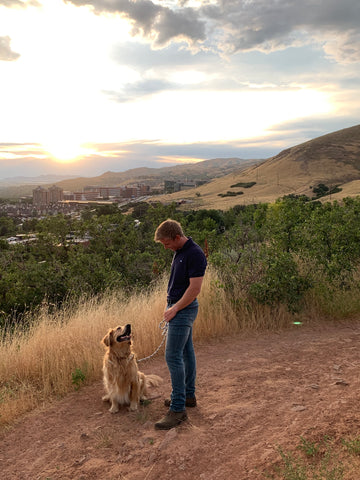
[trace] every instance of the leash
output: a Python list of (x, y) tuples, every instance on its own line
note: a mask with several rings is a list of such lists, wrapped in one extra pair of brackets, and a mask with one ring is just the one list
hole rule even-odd
[(167, 322), (164, 320), (163, 320), (159, 323), (159, 327), (162, 332), (162, 336), (163, 336), (162, 340), (160, 344), (154, 352), (154, 353), (144, 358), (140, 359), (137, 360), (138, 363), (149, 359), (156, 355), (164, 343), (166, 339), (168, 331), (168, 322)]

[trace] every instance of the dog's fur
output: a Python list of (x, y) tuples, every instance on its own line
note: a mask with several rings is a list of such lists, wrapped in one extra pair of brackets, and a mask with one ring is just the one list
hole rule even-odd
[(137, 410), (139, 402), (146, 399), (148, 386), (157, 386), (162, 382), (162, 378), (156, 375), (146, 375), (138, 370), (136, 356), (132, 349), (131, 332), (131, 327), (129, 324), (124, 326), (119, 326), (110, 330), (101, 341), (107, 348), (103, 361), (103, 378), (106, 395), (101, 399), (104, 401), (110, 401), (111, 405), (109, 411), (112, 413), (117, 413), (120, 406), (127, 405), (131, 411)]

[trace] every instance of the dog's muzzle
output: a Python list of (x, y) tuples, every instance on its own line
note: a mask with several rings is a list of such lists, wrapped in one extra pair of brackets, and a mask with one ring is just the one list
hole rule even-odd
[(124, 341), (130, 341), (131, 337), (131, 326), (132, 325), (128, 324), (124, 327), (124, 329), (120, 336), (119, 334), (116, 338), (116, 341), (120, 343)]

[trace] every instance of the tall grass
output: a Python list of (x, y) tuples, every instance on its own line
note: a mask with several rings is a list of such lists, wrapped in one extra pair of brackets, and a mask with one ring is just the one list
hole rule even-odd
[[(14, 421), (18, 416), (51, 399), (63, 396), (68, 392), (77, 388), (83, 383), (90, 383), (101, 378), (102, 358), (105, 350), (100, 341), (111, 327), (131, 323), (137, 357), (142, 358), (153, 353), (162, 341), (162, 333), (159, 327), (165, 306), (167, 278), (163, 278), (154, 287), (127, 299), (121, 292), (107, 294), (100, 298), (85, 298), (76, 305), (70, 305), (50, 315), (45, 307), (34, 319), (29, 319), (27, 326), (3, 335), (0, 344), (0, 424), (5, 425)], [(210, 269), (205, 278), (200, 302), (201, 306), (196, 323), (196, 339), (205, 338), (212, 335), (227, 334), (238, 330), (238, 323), (232, 307), (226, 303), (224, 290), (217, 286), (217, 278), (215, 272)]]

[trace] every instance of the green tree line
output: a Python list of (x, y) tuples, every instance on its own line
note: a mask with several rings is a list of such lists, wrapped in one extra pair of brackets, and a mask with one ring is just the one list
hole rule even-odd
[[(167, 218), (173, 218), (181, 222), (187, 234), (209, 252), (209, 263), (217, 269), (223, 287), (229, 294), (230, 301), (242, 303), (250, 300), (273, 306), (284, 304), (293, 312), (300, 310), (305, 293), (316, 285), (322, 285), (326, 288), (348, 288), (359, 264), (360, 252), (360, 199), (346, 199), (341, 203), (322, 203), (303, 197), (288, 196), (272, 204), (238, 205), (226, 211), (217, 210), (181, 211), (173, 204), (169, 205), (140, 203), (132, 207), (131, 211), (121, 211), (115, 206), (84, 210), (78, 219), (61, 215), (51, 216), (41, 220), (32, 219), (23, 224), (22, 231), (36, 233), (36, 241), (9, 246), (5, 237), (17, 231), (17, 221), (0, 216), (0, 323), (20, 321), (24, 313), (35, 310), (45, 303), (50, 307), (60, 307), (65, 301), (73, 301), (85, 295), (97, 295), (113, 289), (121, 289), (126, 292), (145, 288), (170, 268), (172, 253), (153, 241), (154, 232), (158, 224)], [(74, 239), (85, 239), (84, 243), (76, 243)]]

